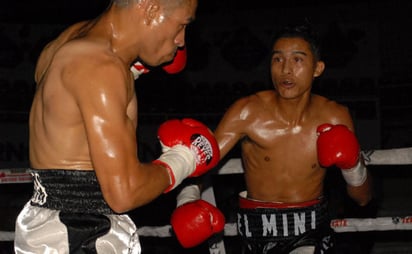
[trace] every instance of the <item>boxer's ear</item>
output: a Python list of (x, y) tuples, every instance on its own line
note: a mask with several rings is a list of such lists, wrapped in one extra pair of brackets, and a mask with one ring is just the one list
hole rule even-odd
[(145, 24), (150, 25), (156, 18), (159, 14), (160, 10), (160, 4), (158, 0), (146, 0), (144, 12), (145, 22)]
[(319, 77), (323, 72), (325, 68), (325, 63), (322, 61), (317, 61), (316, 64), (314, 74), (313, 73), (314, 78), (317, 77)]

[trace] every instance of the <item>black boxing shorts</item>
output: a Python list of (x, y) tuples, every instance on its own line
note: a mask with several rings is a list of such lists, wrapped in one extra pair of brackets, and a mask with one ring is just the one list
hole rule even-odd
[(142, 252), (135, 224), (126, 214), (115, 214), (104, 200), (94, 171), (68, 170), (31, 170), (34, 183), (33, 197), (26, 204), (18, 216), (16, 222), (14, 248), (16, 253), (83, 253), (138, 254)]
[(282, 203), (266, 202), (248, 199), (245, 192), (241, 192), (239, 196), (238, 224), (238, 231), (244, 243), (244, 253), (263, 254), (304, 253), (310, 253), (315, 254), (332, 252), (333, 242), (332, 236), (334, 231), (330, 228), (330, 221), (327, 208), (327, 203), (323, 198), (301, 203), (288, 204)]

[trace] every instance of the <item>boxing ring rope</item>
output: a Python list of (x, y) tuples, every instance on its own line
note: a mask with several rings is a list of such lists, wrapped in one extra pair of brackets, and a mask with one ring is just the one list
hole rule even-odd
[[(338, 233), (349, 232), (381, 231), (400, 230), (412, 230), (412, 216), (404, 216), (398, 217), (359, 218), (353, 218), (333, 219), (330, 224), (334, 231)], [(378, 150), (374, 150), (362, 151), (366, 165), (412, 165), (412, 147), (408, 148), (402, 148)], [(27, 169), (0, 169), (0, 184), (28, 183), (32, 181)], [(172, 237), (172, 230), (169, 224), (164, 226), (144, 226), (139, 228), (138, 232), (140, 236), (155, 237)], [(240, 158), (230, 159), (230, 160), (218, 170), (218, 175), (243, 173)], [(226, 223), (224, 230), (224, 236), (237, 236), (237, 228), (236, 223)], [(202, 199), (216, 205), (212, 186), (202, 193)], [(0, 231), (0, 241), (14, 241), (14, 232)], [(211, 253), (225, 253), (223, 243), (221, 242), (210, 248)]]

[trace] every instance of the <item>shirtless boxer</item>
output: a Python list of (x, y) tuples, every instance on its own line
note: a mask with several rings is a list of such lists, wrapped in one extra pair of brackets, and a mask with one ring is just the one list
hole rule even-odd
[[(324, 195), (324, 180), (327, 168), (331, 166), (339, 166), (347, 183), (347, 192), (359, 205), (364, 206), (371, 200), (371, 185), (367, 170), (363, 163), (358, 142), (353, 132), (354, 126), (349, 112), (346, 107), (324, 97), (311, 93), (312, 81), (324, 72), (325, 64), (320, 59), (319, 46), (313, 33), (308, 26), (287, 27), (278, 34), (274, 41), (271, 58), (271, 75), (274, 89), (260, 92), (237, 100), (226, 112), (215, 131), (215, 136), (218, 141), (222, 158), (240, 141), (246, 188), (239, 196), (238, 231), (245, 244), (244, 253), (266, 254), (273, 253), (330, 253), (333, 249), (326, 201)], [(187, 205), (197, 201), (199, 194), (196, 186), (188, 186), (179, 194), (177, 211), (182, 214)], [(180, 241), (192, 243), (193, 237), (180, 230)], [(171, 221), (172, 225), (178, 225), (183, 216), (174, 216)]]
[(174, 188), (187, 177), (200, 175), (215, 165), (219, 158), (219, 149), (211, 131), (204, 124), (192, 119), (166, 121), (159, 129), (159, 139), (163, 148), (163, 154), (152, 163), (141, 163), (138, 158), (136, 131), (138, 123), (137, 102), (134, 86), (136, 75), (130, 68), (137, 59), (151, 66), (158, 66), (173, 60), (177, 50), (185, 45), (185, 28), (195, 17), (198, 0), (113, 0), (108, 9), (96, 19), (75, 24), (46, 46), (39, 57), (35, 72), (37, 88), (30, 114), (30, 162), (34, 183), (34, 194), (17, 217), (15, 235), (15, 253), (140, 253), (141, 249), (135, 224), (125, 213), (151, 201), (161, 194)]

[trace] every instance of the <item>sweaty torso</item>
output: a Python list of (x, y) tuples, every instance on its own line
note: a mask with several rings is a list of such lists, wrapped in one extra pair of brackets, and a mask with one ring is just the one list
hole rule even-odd
[[(85, 36), (93, 24), (80, 23), (71, 27), (45, 48), (41, 54), (36, 67), (36, 76), (37, 87), (30, 114), (30, 163), (32, 168), (41, 169), (55, 169), (92, 170), (93, 168), (84, 118), (78, 105), (78, 96), (87, 97), (87, 94), (71, 92), (76, 88), (72, 87), (69, 73), (72, 71), (78, 73), (76, 61), (88, 61), (91, 56), (98, 61), (99, 57), (106, 60), (110, 57), (104, 44), (100, 44), (98, 40), (90, 39)], [(131, 78), (128, 87), (130, 96), (127, 108), (127, 114), (135, 127), (137, 124), (137, 103), (134, 94), (133, 80)], [(89, 97), (91, 101), (98, 98)]]
[(245, 177), (248, 188), (248, 196), (260, 200), (283, 202), (298, 202), (310, 200), (318, 197), (321, 195), (323, 179), (326, 171), (318, 165), (316, 153), (316, 125), (307, 123), (303, 126), (283, 126), (275, 121), (260, 125), (258, 131), (252, 133), (242, 141), (242, 156), (245, 168)]
[[(335, 124), (346, 120), (347, 109), (320, 96), (312, 95), (304, 111), (295, 122), (287, 121), (277, 109), (278, 105), (274, 91), (265, 91), (244, 99), (233, 112), (238, 112), (234, 114), (229, 113), (222, 126), (218, 127), (216, 135), (221, 145), (225, 146), (225, 139), (229, 137), (234, 133), (241, 133), (242, 158), (244, 166), (248, 197), (262, 201), (285, 202), (291, 203), (308, 201), (318, 198), (323, 195), (323, 182), (326, 171), (318, 164), (316, 146), (316, 129), (318, 125), (327, 122)], [(223, 153), (227, 152), (224, 147)], [(340, 120), (340, 115), (344, 116)]]

